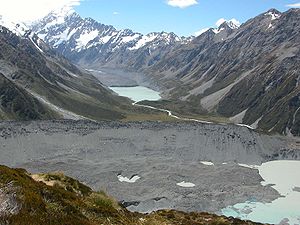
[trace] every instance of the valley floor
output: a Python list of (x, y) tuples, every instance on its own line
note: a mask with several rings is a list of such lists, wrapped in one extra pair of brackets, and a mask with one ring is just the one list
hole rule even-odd
[(0, 123), (0, 163), (8, 166), (25, 168), (33, 173), (40, 172), (61, 171), (84, 182), (96, 190), (104, 190), (118, 199), (130, 210), (144, 212), (169, 208), (187, 211), (205, 211), (217, 213), (227, 206), (253, 199), (264, 202), (269, 202), (279, 197), (279, 193), (269, 186), (262, 186), (259, 171), (241, 166), (237, 163), (257, 165), (267, 161), (279, 159), (300, 159), (300, 153), (297, 149), (297, 140), (284, 137), (270, 136), (257, 133), (247, 128), (230, 125), (219, 125), (188, 122), (171, 122), (167, 123), (151, 122), (134, 122), (130, 123), (108, 122), (97, 123), (86, 121), (76, 121), (62, 120), (60, 121), (6, 122)]

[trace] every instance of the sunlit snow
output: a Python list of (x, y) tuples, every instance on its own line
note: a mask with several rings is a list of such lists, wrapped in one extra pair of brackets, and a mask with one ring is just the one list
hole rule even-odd
[(0, 25), (5, 27), (12, 32), (19, 36), (23, 36), (26, 32), (29, 29), (22, 23), (17, 23), (9, 20), (4, 17), (3, 18), (0, 14)]
[(134, 175), (134, 176), (130, 178), (126, 177), (121, 176), (123, 175), (119, 175), (117, 176), (119, 181), (122, 182), (131, 183), (135, 183), (136, 181), (140, 179), (140, 177), (136, 175)]
[(188, 182), (182, 181), (182, 182), (175, 184), (178, 186), (186, 188), (191, 188), (197, 186), (195, 184)]
[(80, 35), (79, 39), (77, 39), (77, 47), (75, 48), (79, 49), (84, 48), (89, 42), (97, 37), (99, 33), (97, 30), (96, 30), (89, 32), (87, 31)]
[(209, 166), (214, 166), (214, 163), (206, 161), (201, 161), (202, 164)]
[(151, 33), (153, 34), (146, 35), (141, 38), (133, 47), (129, 48), (129, 50), (136, 50), (144, 46), (148, 43), (156, 39), (158, 35), (158, 34)]
[(265, 14), (267, 16), (271, 16), (271, 20), (275, 20), (281, 17), (280, 16), (280, 15), (273, 12), (269, 12)]

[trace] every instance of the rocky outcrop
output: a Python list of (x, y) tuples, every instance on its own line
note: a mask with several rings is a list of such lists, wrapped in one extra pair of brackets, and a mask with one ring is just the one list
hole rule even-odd
[[(17, 193), (19, 188), (15, 187), (13, 181), (10, 181), (12, 182), (3, 185), (2, 181), (1, 183), (0, 192), (0, 218), (3, 217), (15, 215), (19, 213), (21, 208), (21, 205), (18, 199)], [(3, 175), (5, 176), (7, 174), (3, 174), (2, 177)]]

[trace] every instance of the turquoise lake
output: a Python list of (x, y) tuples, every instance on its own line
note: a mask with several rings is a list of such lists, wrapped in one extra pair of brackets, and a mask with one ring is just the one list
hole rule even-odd
[(239, 203), (233, 206), (229, 206), (222, 210), (222, 214), (226, 216), (231, 216), (243, 219), (251, 220), (257, 222), (275, 224), (288, 224), (292, 225), (296, 224), (300, 225), (300, 193), (298, 189), (300, 186), (300, 161), (295, 161), (273, 161), (265, 163), (257, 167), (261, 176), (264, 180), (261, 185), (272, 184), (274, 189), (278, 191), (282, 196), (270, 203), (252, 202)]
[(136, 102), (144, 100), (155, 101), (159, 100), (161, 98), (159, 92), (153, 90), (146, 87), (138, 86), (134, 86), (136, 87), (108, 87), (112, 90), (118, 94), (118, 95), (127, 97), (131, 99)]

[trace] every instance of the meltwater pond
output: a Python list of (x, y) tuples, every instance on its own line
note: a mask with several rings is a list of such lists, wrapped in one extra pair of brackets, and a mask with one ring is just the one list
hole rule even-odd
[(155, 101), (159, 100), (161, 98), (159, 92), (153, 90), (146, 87), (139, 86), (136, 86), (132, 87), (110, 87), (111, 91), (112, 90), (121, 96), (127, 97), (131, 99), (136, 102), (144, 100)]
[(234, 216), (243, 219), (247, 219), (258, 222), (277, 224), (281, 223), (290, 224), (300, 224), (300, 161), (273, 161), (262, 164), (258, 169), (260, 174), (264, 180), (261, 185), (273, 185), (272, 187), (278, 191), (283, 196), (270, 203), (255, 202), (255, 200), (248, 201), (244, 203), (240, 203), (233, 206), (230, 206), (222, 210), (222, 214), (226, 216)]

